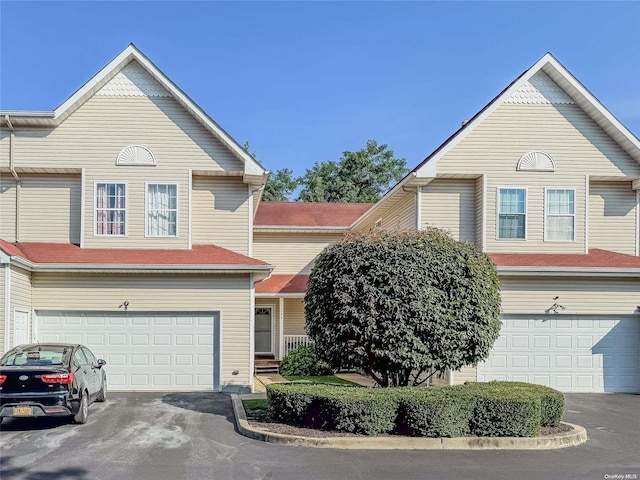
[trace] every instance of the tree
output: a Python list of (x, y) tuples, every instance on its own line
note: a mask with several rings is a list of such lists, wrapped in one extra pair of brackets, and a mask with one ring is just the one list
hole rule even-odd
[(301, 181), (303, 188), (297, 200), (309, 202), (365, 203), (375, 203), (392, 185), (400, 180), (407, 171), (405, 159), (395, 158), (394, 152), (385, 144), (379, 146), (375, 140), (369, 140), (364, 148), (355, 152), (345, 151), (339, 161), (317, 162), (312, 168), (307, 170)]
[(371, 232), (351, 235), (325, 249), (318, 257), (309, 279), (305, 302), (306, 331), (315, 344), (319, 357), (335, 369), (345, 365), (361, 368), (381, 386), (403, 386), (420, 384), (434, 372), (457, 369), (486, 359), (499, 333), (500, 293), (496, 267), (487, 256), (472, 244), (455, 241), (443, 231), (431, 229), (424, 231)]
[(270, 174), (266, 183), (262, 199), (265, 201), (287, 201), (291, 195), (299, 185), (300, 179), (293, 176), (293, 170), (286, 168), (280, 169)]

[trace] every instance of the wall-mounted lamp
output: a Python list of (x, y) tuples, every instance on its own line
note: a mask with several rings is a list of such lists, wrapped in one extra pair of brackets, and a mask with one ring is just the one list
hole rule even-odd
[(127, 311), (129, 305), (129, 301), (128, 300), (124, 300), (120, 305), (118, 308), (122, 308), (125, 310), (123, 311)]
[(555, 303), (544, 312), (548, 313), (559, 314), (558, 310), (564, 310), (567, 308), (562, 305), (560, 305), (557, 301), (559, 300), (559, 296), (555, 296), (553, 299)]

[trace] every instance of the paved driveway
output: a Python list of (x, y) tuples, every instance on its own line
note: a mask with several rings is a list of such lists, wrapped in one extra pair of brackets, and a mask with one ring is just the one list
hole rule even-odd
[(567, 478), (600, 480), (605, 478), (640, 479), (640, 395), (618, 395), (595, 394), (567, 395), (567, 421), (586, 426), (589, 436), (587, 445), (547, 452), (469, 451), (448, 452), (428, 451), (357, 451), (329, 450), (267, 444), (248, 439), (235, 433), (229, 397), (223, 394), (205, 393), (168, 394), (146, 393), (111, 394), (108, 404), (93, 404), (88, 424), (80, 426), (60, 421), (5, 420), (0, 437), (1, 480), (78, 480), (279, 479), (459, 479), (554, 479)]

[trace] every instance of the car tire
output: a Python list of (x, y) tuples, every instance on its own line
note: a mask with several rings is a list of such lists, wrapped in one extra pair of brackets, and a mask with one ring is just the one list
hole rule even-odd
[(88, 416), (88, 392), (84, 391), (81, 399), (78, 411), (73, 417), (74, 423), (83, 424), (87, 422)]
[(102, 387), (97, 396), (96, 399), (97, 402), (105, 402), (107, 398), (107, 381), (106, 376), (103, 375), (102, 386)]

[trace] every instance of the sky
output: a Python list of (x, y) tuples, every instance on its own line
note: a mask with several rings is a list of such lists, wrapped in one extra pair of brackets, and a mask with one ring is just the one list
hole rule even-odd
[(636, 137), (640, 135), (640, 2), (507, 2), (257, 1), (139, 1), (49, 1), (43, 2), (0, 0), (0, 108), (8, 110), (53, 110), (132, 42), (240, 144), (248, 140), (259, 161), (270, 171), (288, 167), (300, 176), (317, 161), (338, 160), (343, 152), (361, 149), (369, 138), (386, 145), (413, 168), (513, 80), (550, 50)]

